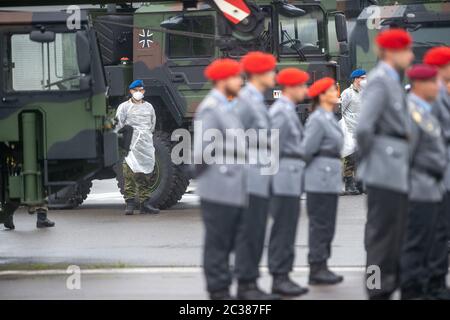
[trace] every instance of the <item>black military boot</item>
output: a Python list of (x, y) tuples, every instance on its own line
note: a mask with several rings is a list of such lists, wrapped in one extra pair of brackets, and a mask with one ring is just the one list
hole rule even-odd
[(275, 294), (270, 294), (263, 291), (258, 287), (255, 281), (251, 281), (253, 282), (241, 282), (238, 284), (238, 288), (237, 297), (239, 300), (280, 300), (281, 298), (279, 295)]
[(318, 263), (312, 264), (310, 266), (309, 285), (331, 285), (339, 283), (343, 281), (343, 276), (338, 275), (328, 269), (326, 262), (322, 263)]
[(211, 300), (233, 300), (233, 297), (230, 295), (229, 290), (230, 289), (223, 289), (225, 290), (220, 290), (208, 293)]
[(14, 230), (15, 228), (15, 226), (13, 220), (13, 216), (12, 214), (7, 216), (6, 217), (6, 218), (4, 222), (4, 227), (10, 230)]
[(292, 296), (290, 297), (299, 296), (305, 294), (309, 291), (307, 288), (302, 287), (296, 283), (290, 278), (288, 274), (284, 274), (280, 275), (273, 275), (272, 292), (274, 294), (278, 294), (284, 296)]
[(36, 227), (39, 228), (43, 228), (54, 227), (55, 225), (55, 223), (47, 218), (47, 211), (42, 209), (39, 209), (35, 212), (37, 212), (37, 220)]
[(128, 199), (126, 200), (125, 215), (133, 215), (136, 206), (135, 199)]
[(366, 193), (364, 185), (362, 181), (358, 180), (357, 180), (355, 184), (356, 187), (360, 194), (364, 194)]
[(157, 214), (161, 211), (159, 209), (154, 207), (150, 204), (149, 200), (145, 200), (147, 201), (142, 202), (140, 206), (140, 213), (143, 214), (148, 213), (153, 214)]
[(358, 189), (356, 187), (355, 181), (353, 177), (344, 177), (345, 186), (345, 190), (344, 194), (349, 195), (359, 195), (360, 193)]
[(415, 285), (410, 285), (406, 287), (402, 287), (401, 290), (401, 300), (421, 300), (425, 298), (425, 293), (421, 285), (417, 284), (413, 284)]
[(432, 300), (450, 300), (450, 288), (447, 287), (445, 277), (441, 278), (435, 278), (430, 280), (429, 285), (427, 291), (427, 299)]

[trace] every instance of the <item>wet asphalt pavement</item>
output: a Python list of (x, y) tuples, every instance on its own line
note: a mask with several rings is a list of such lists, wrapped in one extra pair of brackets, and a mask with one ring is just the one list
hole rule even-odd
[[(0, 228), (0, 299), (31, 299), (35, 298), (50, 299), (187, 299), (205, 299), (201, 262), (203, 229), (198, 206), (198, 199), (193, 192), (195, 186), (191, 187), (178, 205), (157, 215), (144, 215), (124, 216), (122, 200), (113, 180), (95, 181), (91, 194), (82, 206), (74, 210), (54, 210), (48, 216), (56, 222), (56, 228), (41, 230), (35, 228), (35, 216), (31, 216), (22, 209), (15, 216), (16, 231), (7, 231)], [(312, 292), (302, 299), (365, 299), (363, 285), (365, 252), (363, 246), (363, 234), (365, 219), (365, 196), (346, 196), (340, 198), (337, 227), (330, 265), (347, 278), (343, 284), (332, 288), (326, 287), (312, 288)], [(296, 257), (294, 279), (306, 285), (307, 273), (307, 217), (303, 201), (296, 246)], [(67, 275), (64, 271), (68, 265), (81, 266), (81, 290), (68, 290), (66, 286)], [(264, 256), (262, 265), (263, 275), (261, 283), (267, 290), (271, 284), (265, 270), (266, 260)], [(27, 274), (16, 270), (29, 270)]]

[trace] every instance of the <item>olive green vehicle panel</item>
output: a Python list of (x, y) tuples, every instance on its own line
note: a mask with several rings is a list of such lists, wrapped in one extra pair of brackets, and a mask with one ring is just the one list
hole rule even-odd
[[(83, 130), (102, 130), (104, 120), (103, 118), (106, 114), (105, 99), (104, 95), (98, 95), (93, 98), (92, 105), (97, 105), (91, 110), (85, 110), (88, 100), (72, 101), (63, 104), (56, 102), (37, 102), (33, 104), (25, 105), (5, 119), (0, 119), (0, 141), (19, 141), (19, 117), (21, 113), (32, 111), (42, 115), (44, 144), (46, 153), (48, 153), (55, 144), (64, 142), (73, 138)], [(100, 104), (103, 99), (103, 108)], [(85, 142), (89, 144), (90, 140)]]
[[(355, 26), (351, 32), (349, 37), (350, 43), (350, 54), (353, 60), (352, 62), (353, 68), (363, 68), (369, 70), (374, 67), (377, 61), (376, 50), (374, 43), (374, 39), (384, 25), (388, 23), (395, 26), (400, 26), (407, 27), (413, 38), (413, 49), (415, 56), (415, 63), (421, 62), (424, 54), (429, 48), (439, 45), (443, 45), (450, 46), (450, 1), (415, 1), (398, 1), (398, 4), (392, 5), (393, 1), (380, 1), (380, 6), (370, 6), (364, 9), (356, 20)], [(420, 25), (417, 30), (413, 27)]]
[[(0, 169), (0, 203), (4, 204), (13, 201), (28, 205), (42, 205), (46, 196), (65, 186), (86, 178), (103, 169), (106, 164), (119, 159), (119, 154), (107, 153), (110, 159), (106, 159), (104, 150), (117, 145), (117, 136), (106, 138), (112, 127), (106, 128), (108, 114), (104, 76), (95, 35), (87, 23), (87, 15), (82, 15), (82, 28), (77, 31), (67, 29), (67, 12), (43, 12), (30, 14), (19, 12), (0, 12), (0, 55), (2, 62), (0, 81)], [(50, 36), (53, 32), (53, 40), (38, 41), (29, 35), (40, 24)]]
[[(224, 55), (239, 58), (240, 55), (235, 55), (231, 52), (223, 52), (219, 49), (214, 40), (207, 40), (211, 49), (206, 56), (191, 55), (184, 57), (180, 56), (174, 57), (169, 54), (170, 42), (169, 44), (170, 35), (151, 30), (159, 29), (161, 22), (182, 13), (182, 5), (178, 2), (165, 1), (148, 3), (137, 9), (134, 15), (134, 36), (133, 51), (134, 77), (143, 79), (147, 89), (146, 95), (155, 106), (162, 105), (167, 109), (174, 105), (177, 106), (175, 113), (179, 114), (183, 123), (189, 123), (193, 116), (197, 107), (211, 87), (203, 75), (204, 68), (213, 60)], [(325, 76), (330, 76), (339, 80), (338, 64), (332, 56), (337, 54), (338, 46), (335, 34), (330, 30), (334, 28), (334, 23), (329, 27), (327, 13), (336, 11), (338, 3), (334, 0), (320, 2), (311, 0), (309, 1), (287, 1), (290, 3), (305, 8), (315, 8), (311, 14), (320, 16), (320, 26), (316, 26), (319, 37), (317, 41), (321, 43), (322, 51), (315, 54), (307, 54), (307, 61), (302, 61), (294, 52), (287, 55), (277, 53), (276, 45), (272, 42), (270, 52), (278, 55), (278, 69), (295, 66), (308, 71), (311, 76), (311, 82)], [(207, 30), (187, 30), (194, 32), (220, 36), (219, 25), (222, 17), (218, 17), (217, 12), (204, 2), (199, 2), (196, 8), (190, 8), (183, 12), (183, 16), (189, 18), (210, 16), (214, 22), (214, 27)], [(273, 2), (269, 0), (256, 1), (258, 6), (266, 9), (269, 16), (266, 20), (272, 21), (272, 25), (276, 15)], [(277, 94), (278, 88), (267, 93), (266, 99), (271, 102)], [(139, 41), (145, 40), (148, 34), (151, 35), (151, 41), (148, 45)], [(168, 102), (161, 103), (160, 98), (165, 95), (169, 95)], [(264, 30), (272, 32), (266, 21)]]

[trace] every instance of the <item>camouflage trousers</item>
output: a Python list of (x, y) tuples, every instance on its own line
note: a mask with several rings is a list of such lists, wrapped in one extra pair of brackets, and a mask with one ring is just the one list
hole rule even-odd
[[(4, 223), (7, 219), (10, 216), (14, 215), (15, 211), (19, 208), (20, 204), (21, 203), (15, 202), (10, 202), (3, 205), (4, 206), (0, 205), (0, 223)], [(47, 203), (43, 203), (45, 204), (34, 206), (27, 206), (27, 210), (29, 214), (33, 214), (37, 212), (37, 211), (42, 212), (48, 212), (48, 207)]]
[(343, 159), (343, 176), (344, 178), (355, 177), (356, 172), (356, 168), (355, 153), (352, 154), (344, 158)]
[(139, 201), (142, 202), (146, 200), (150, 197), (151, 193), (151, 187), (154, 181), (152, 173), (148, 174), (140, 173), (134, 173), (125, 162), (123, 165), (124, 189), (124, 200), (139, 198)]

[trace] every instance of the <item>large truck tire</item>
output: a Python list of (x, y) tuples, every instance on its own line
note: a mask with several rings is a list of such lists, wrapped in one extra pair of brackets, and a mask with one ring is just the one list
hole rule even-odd
[[(152, 178), (151, 194), (150, 203), (154, 206), (160, 209), (168, 209), (177, 203), (186, 191), (189, 184), (189, 180), (185, 175), (179, 166), (175, 165), (171, 160), (171, 151), (174, 144), (170, 139), (170, 134), (162, 131), (158, 131), (153, 134), (153, 139), (155, 150), (155, 156), (156, 160)], [(117, 184), (119, 189), (122, 194), (124, 193), (124, 182), (122, 169), (122, 165), (118, 164), (113, 168), (116, 173)]]
[(71, 185), (64, 188), (53, 194), (48, 197), (48, 205), (49, 209), (59, 210), (64, 209), (74, 209), (81, 205), (86, 199), (90, 192), (92, 185), (92, 181), (84, 181), (76, 185)]

